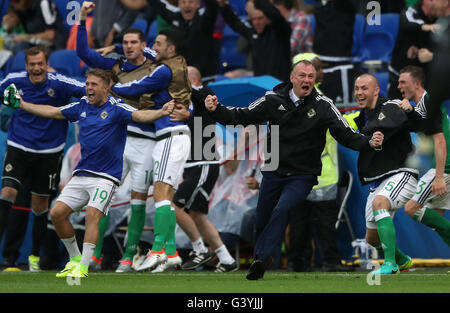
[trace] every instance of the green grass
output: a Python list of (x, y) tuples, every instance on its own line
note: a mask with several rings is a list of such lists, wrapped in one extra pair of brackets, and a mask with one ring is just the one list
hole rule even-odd
[(0, 272), (0, 293), (78, 293), (177, 293), (379, 293), (450, 293), (450, 274), (447, 269), (419, 269), (413, 272), (403, 273), (399, 275), (381, 276), (380, 285), (368, 285), (366, 272), (338, 273), (299, 273), (279, 271), (267, 272), (262, 280), (248, 282), (245, 278), (246, 271), (218, 274), (210, 272), (172, 272), (159, 274), (143, 273), (136, 273), (118, 274), (111, 272), (90, 273), (88, 278), (81, 279), (80, 285), (69, 285), (65, 278), (56, 278), (54, 270), (37, 273), (23, 272)]

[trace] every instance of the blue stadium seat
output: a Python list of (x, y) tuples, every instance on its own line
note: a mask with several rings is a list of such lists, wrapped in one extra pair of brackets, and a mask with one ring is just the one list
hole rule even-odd
[(158, 33), (158, 24), (156, 18), (151, 24), (148, 30), (148, 32), (146, 36), (147, 46), (151, 48)]
[(353, 38), (352, 55), (354, 59), (355, 62), (358, 62), (361, 56), (361, 47), (363, 39), (363, 35), (365, 30), (365, 16), (361, 14), (356, 14), (355, 16), (355, 20), (353, 32)]
[(0, 7), (0, 14), (2, 18), (3, 16), (3, 15), (7, 14), (8, 9), (9, 5), (9, 0), (6, 0), (2, 1), (2, 7)]
[(220, 56), (220, 68), (219, 72), (222, 73), (238, 68), (246, 68), (246, 55), (242, 54), (237, 51), (237, 42), (240, 35), (234, 32), (227, 24), (224, 29), (223, 34), (222, 44)]
[(238, 16), (247, 15), (247, 13), (245, 9), (246, 1), (247, 0), (233, 0), (229, 1), (230, 4), (233, 9)]
[(11, 66), (13, 61), (13, 57), (11, 53), (11, 55), (6, 62), (0, 69), (0, 80), (2, 80), (10, 71)]
[(10, 70), (12, 71), (10, 72), (16, 72), (21, 71), (26, 69), (25, 64), (25, 52), (23, 51), (19, 51), (14, 57)]
[(399, 14), (387, 13), (380, 15), (381, 21), (380, 25), (366, 25), (361, 46), (361, 61), (374, 60), (379, 60), (384, 63), (389, 63), (396, 40), (399, 24)]
[(60, 50), (56, 50), (51, 53), (49, 59), (50, 66), (54, 68), (57, 71), (63, 74), (73, 78), (81, 76), (80, 59), (77, 55), (75, 50), (69, 50), (64, 49)]
[(308, 15), (310, 19), (311, 24), (311, 28), (314, 35), (315, 32), (316, 24), (316, 22), (314, 14), (309, 14), (311, 15)]
[(61, 15), (62, 19), (63, 18), (64, 20), (67, 15), (68, 14), (67, 9), (68, 0), (56, 0), (58, 1), (53, 1), (55, 4), (58, 10)]
[(389, 81), (389, 73), (387, 72), (377, 72), (372, 74), (378, 79), (380, 87), (380, 96), (387, 97), (387, 93)]
[(316, 0), (303, 0), (303, 4), (310, 5), (314, 6), (315, 8), (318, 4)]
[(142, 30), (144, 34), (144, 36), (146, 36), (148, 23), (147, 20), (140, 18), (138, 18), (132, 23), (131, 28), (136, 28)]
[(450, 99), (446, 100), (445, 100), (443, 104), (447, 112), (447, 115), (450, 119)]
[[(61, 16), (64, 25), (68, 32), (70, 29), (74, 24), (72, 23), (76, 22), (72, 19), (72, 20), (66, 18), (69, 14), (69, 13), (78, 8), (82, 6), (81, 5), (84, 0), (56, 0), (52, 1), (54, 2)], [(75, 1), (79, 3), (79, 6), (74, 6), (74, 3), (71, 3), (71, 7), (70, 5), (68, 9), (67, 7), (68, 3)], [(71, 17), (75, 18), (75, 14), (70, 16)], [(70, 24), (67, 23), (69, 22)]]

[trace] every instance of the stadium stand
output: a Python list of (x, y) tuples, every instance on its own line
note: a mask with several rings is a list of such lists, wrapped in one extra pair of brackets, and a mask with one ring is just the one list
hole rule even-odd
[(70, 77), (77, 78), (82, 77), (82, 71), (80, 67), (80, 59), (77, 55), (75, 50), (68, 50), (64, 49), (62, 50), (56, 50), (51, 53), (49, 59), (50, 66), (54, 68), (57, 71), (61, 73)]
[(148, 26), (148, 31), (146, 35), (147, 46), (151, 48), (153, 44), (158, 32), (158, 23), (156, 19), (150, 24), (149, 28)]
[[(83, 1), (84, 0), (54, 0), (54, 2), (60, 12), (63, 23), (69, 33), (71, 27), (75, 21), (76, 16), (74, 15), (70, 15), (68, 14), (74, 10), (75, 10), (80, 8)], [(76, 2), (78, 2), (79, 6), (75, 3)]]
[(361, 61), (375, 60), (379, 60), (383, 63), (389, 63), (392, 55), (392, 51), (394, 47), (398, 31), (399, 21), (399, 14), (389, 13), (380, 15), (381, 21), (380, 25), (370, 25), (365, 22), (365, 28), (362, 37), (360, 49)]
[(316, 22), (315, 17), (313, 14), (310, 14), (309, 17), (310, 17), (311, 27), (313, 34), (314, 34), (316, 26)]
[(246, 1), (246, 0), (231, 0), (230, 3), (230, 4), (238, 16), (241, 16), (245, 15), (246, 17), (247, 13), (245, 9)]
[(3, 0), (1, 1), (0, 2), (0, 12), (1, 16), (5, 15), (7, 12), (9, 5), (9, 1), (7, 0)]
[(20, 71), (25, 70), (25, 52), (23, 51), (19, 51), (14, 57), (10, 70), (12, 72)]
[(141, 18), (137, 18), (130, 27), (135, 28), (142, 30), (144, 34), (147, 34), (148, 24), (147, 20)]
[(222, 45), (221, 49), (220, 60), (220, 68), (219, 72), (222, 73), (235, 69), (240, 68), (246, 68), (246, 55), (238, 52), (237, 47), (237, 43), (239, 35), (230, 28), (229, 25), (225, 25), (223, 33)]
[(355, 20), (353, 34), (353, 44), (352, 49), (353, 63), (357, 63), (360, 62), (361, 54), (361, 49), (365, 27), (365, 16), (361, 14), (356, 14), (355, 16)]
[(377, 78), (379, 82), (380, 88), (380, 95), (384, 97), (387, 97), (387, 92), (389, 80), (389, 75), (387, 71), (383, 71), (381, 72), (375, 72), (374, 74)]

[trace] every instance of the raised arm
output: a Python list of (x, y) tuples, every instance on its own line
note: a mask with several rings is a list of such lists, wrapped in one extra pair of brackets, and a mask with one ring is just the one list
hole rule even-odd
[(147, 0), (148, 3), (155, 11), (161, 15), (161, 17), (170, 23), (177, 17), (177, 13), (179, 13), (179, 7), (175, 6), (164, 0)]
[(218, 5), (221, 13), (225, 21), (234, 31), (238, 33), (242, 36), (248, 39), (252, 37), (253, 31), (252, 26), (248, 23), (243, 23), (234, 11), (230, 4), (225, 0), (217, 0)]
[(210, 30), (215, 29), (214, 28), (219, 10), (218, 5), (216, 0), (205, 0), (205, 8), (204, 12), (201, 16), (202, 28), (208, 30)]
[(254, 8), (261, 10), (264, 14), (269, 19), (276, 30), (279, 36), (283, 35), (284, 36), (290, 36), (292, 30), (290, 24), (286, 20), (281, 14), (279, 10), (270, 2), (267, 0), (254, 0)]
[(77, 38), (76, 50), (77, 54), (89, 67), (102, 69), (107, 70), (111, 69), (117, 61), (116, 59), (104, 57), (98, 52), (94, 50), (89, 48), (87, 36), (86, 23), (86, 19), (88, 14), (95, 8), (95, 3), (88, 1), (84, 1), (81, 8), (80, 15), (80, 25), (78, 25)]

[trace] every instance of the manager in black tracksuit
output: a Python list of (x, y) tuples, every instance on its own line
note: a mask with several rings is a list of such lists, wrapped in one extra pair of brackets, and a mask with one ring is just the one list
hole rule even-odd
[[(321, 172), (321, 154), (325, 145), (327, 128), (337, 141), (345, 146), (355, 150), (367, 150), (380, 147), (383, 140), (383, 134), (379, 132), (374, 133), (371, 140), (367, 136), (357, 133), (348, 125), (330, 99), (319, 94), (315, 91), (314, 86), (316, 71), (310, 61), (299, 61), (293, 68), (289, 83), (284, 83), (277, 86), (247, 108), (228, 108), (218, 104), (216, 96), (208, 96), (205, 101), (205, 105), (215, 120), (226, 125), (245, 125), (261, 123), (268, 120), (270, 129), (268, 137), (269, 142), (277, 140), (279, 144), (279, 155), (274, 155), (275, 151), (271, 151), (271, 160), (266, 159), (262, 170), (263, 176), (256, 210), (254, 260), (247, 275), (247, 279), (254, 280), (262, 278), (265, 270), (269, 265), (274, 249), (280, 246), (281, 240), (288, 223), (289, 211), (294, 208), (299, 208), (315, 184)], [(266, 170), (272, 165), (277, 156), (280, 163), (276, 169)], [(275, 137), (276, 130), (275, 126), (279, 126), (279, 136)]]

